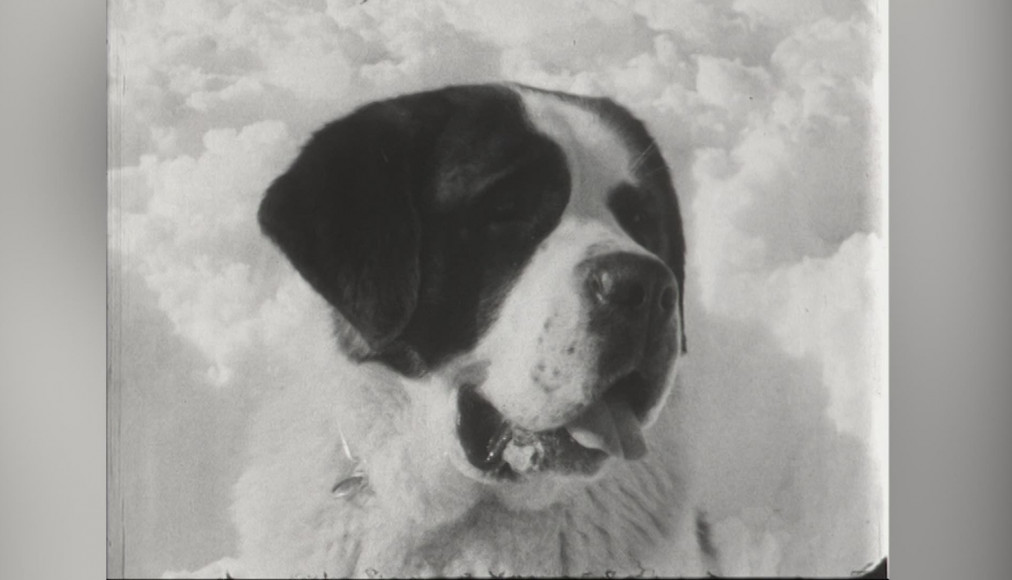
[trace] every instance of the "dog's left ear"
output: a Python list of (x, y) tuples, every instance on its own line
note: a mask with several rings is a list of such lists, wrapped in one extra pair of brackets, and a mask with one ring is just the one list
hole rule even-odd
[(416, 308), (420, 283), (419, 260), (420, 225), (416, 206), (421, 190), (432, 185), (432, 145), (448, 119), (450, 108), (437, 94), (407, 96), (367, 105), (319, 130), (309, 141), (291, 167), (270, 186), (257, 213), (262, 230), (281, 249), (304, 278), (342, 315), (374, 353), (381, 352), (400, 336)]
[(680, 212), (677, 199), (672, 196), (675, 220), (676, 225), (669, 234), (668, 263), (674, 274), (679, 288), (678, 301), (678, 306), (681, 341), (681, 351), (683, 355), (688, 353), (685, 329), (685, 320), (684, 307), (686, 246)]

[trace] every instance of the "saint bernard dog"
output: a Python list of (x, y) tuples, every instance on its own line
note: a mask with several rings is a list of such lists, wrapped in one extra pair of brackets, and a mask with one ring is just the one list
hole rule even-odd
[(614, 101), (505, 84), (448, 87), (368, 104), (316, 131), (286, 172), (270, 185), (257, 213), (262, 230), (321, 298), (321, 316), (333, 317), (332, 368), (324, 379), (288, 388), (254, 420), (250, 462), (235, 489), (234, 515), (240, 536), (239, 555), (208, 566), (197, 575), (278, 577), (531, 576), (703, 576), (717, 571), (704, 520), (693, 505), (688, 462), (680, 446), (676, 362), (686, 351), (683, 309), (686, 248), (678, 203), (668, 168), (643, 123)]

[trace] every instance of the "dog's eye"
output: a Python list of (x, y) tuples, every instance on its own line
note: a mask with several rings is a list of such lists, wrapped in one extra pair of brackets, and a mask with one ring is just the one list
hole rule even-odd
[(658, 244), (656, 218), (652, 218), (653, 204), (634, 187), (626, 183), (615, 188), (610, 194), (608, 200), (608, 205), (619, 224), (636, 242), (648, 249), (656, 251)]

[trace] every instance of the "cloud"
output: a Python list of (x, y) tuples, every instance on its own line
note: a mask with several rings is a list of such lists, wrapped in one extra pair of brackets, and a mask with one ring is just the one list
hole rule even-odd
[[(514, 2), (446, 0), (194, 1), (121, 1), (110, 7), (110, 247), (124, 276), (143, 281), (164, 326), (147, 326), (200, 354), (184, 359), (210, 392), (249, 393), (250, 400), (293, 379), (316, 357), (325, 358), (328, 330), (319, 299), (259, 233), (254, 216), (261, 195), (315, 128), (369, 100), (446, 84), (508, 79), (558, 90), (610, 96), (631, 108), (650, 128), (672, 167), (689, 239), (689, 394), (705, 499), (720, 540), (734, 556), (729, 573), (845, 574), (882, 550), (874, 543), (883, 500), (874, 486), (885, 457), (878, 442), (882, 435), (885, 232), (883, 228), (872, 80), (879, 58), (871, 49), (881, 33), (870, 0), (649, 0)], [(159, 369), (155, 359), (134, 363)]]
[(253, 217), (261, 196), (272, 179), (282, 171), (294, 153), (295, 145), (283, 123), (266, 121), (240, 129), (212, 129), (203, 135), (204, 152), (197, 158), (182, 156), (161, 162), (150, 156), (144, 157), (140, 165), (113, 174), (112, 190), (122, 202), (114, 205), (110, 231), (110, 248), (124, 254), (124, 267), (138, 271), (158, 297), (158, 304), (180, 334), (194, 343), (212, 362), (206, 373), (214, 384), (225, 384), (231, 379), (231, 359), (254, 345), (261, 331), (263, 307), (273, 299), (269, 274), (258, 268), (271, 250), (259, 232)]
[(872, 184), (874, 150), (869, 146), (871, 98), (868, 26), (856, 21), (839, 22), (822, 19), (796, 30), (774, 50), (769, 69), (758, 69), (722, 59), (700, 57), (697, 90), (710, 105), (720, 109), (728, 137), (726, 146), (699, 149), (692, 170), (695, 187), (690, 206), (692, 234), (695, 248), (690, 257), (698, 277), (702, 301), (706, 310), (739, 319), (761, 321), (774, 333), (785, 351), (797, 356), (814, 355), (823, 365), (823, 384), (832, 395), (829, 413), (837, 426), (867, 441), (870, 433), (870, 406), (866, 386), (882, 382), (877, 354), (882, 346), (874, 338), (883, 332), (880, 302), (883, 241)]
[(702, 99), (708, 104), (725, 110), (736, 118), (762, 107), (763, 102), (755, 103), (756, 99), (764, 99), (768, 93), (771, 82), (770, 75), (764, 70), (758, 67), (749, 67), (723, 58), (700, 55), (697, 60), (698, 70), (696, 80), (696, 89)]

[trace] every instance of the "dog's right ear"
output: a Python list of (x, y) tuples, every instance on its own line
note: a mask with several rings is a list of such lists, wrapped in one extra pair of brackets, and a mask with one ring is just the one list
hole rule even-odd
[(416, 308), (419, 288), (419, 249), (420, 225), (416, 206), (421, 190), (432, 183), (432, 146), (449, 116), (448, 106), (435, 96), (414, 95), (368, 105), (316, 132), (289, 169), (269, 187), (257, 214), (263, 232), (280, 248), (304, 278), (353, 326), (374, 352), (381, 351), (400, 335)]

